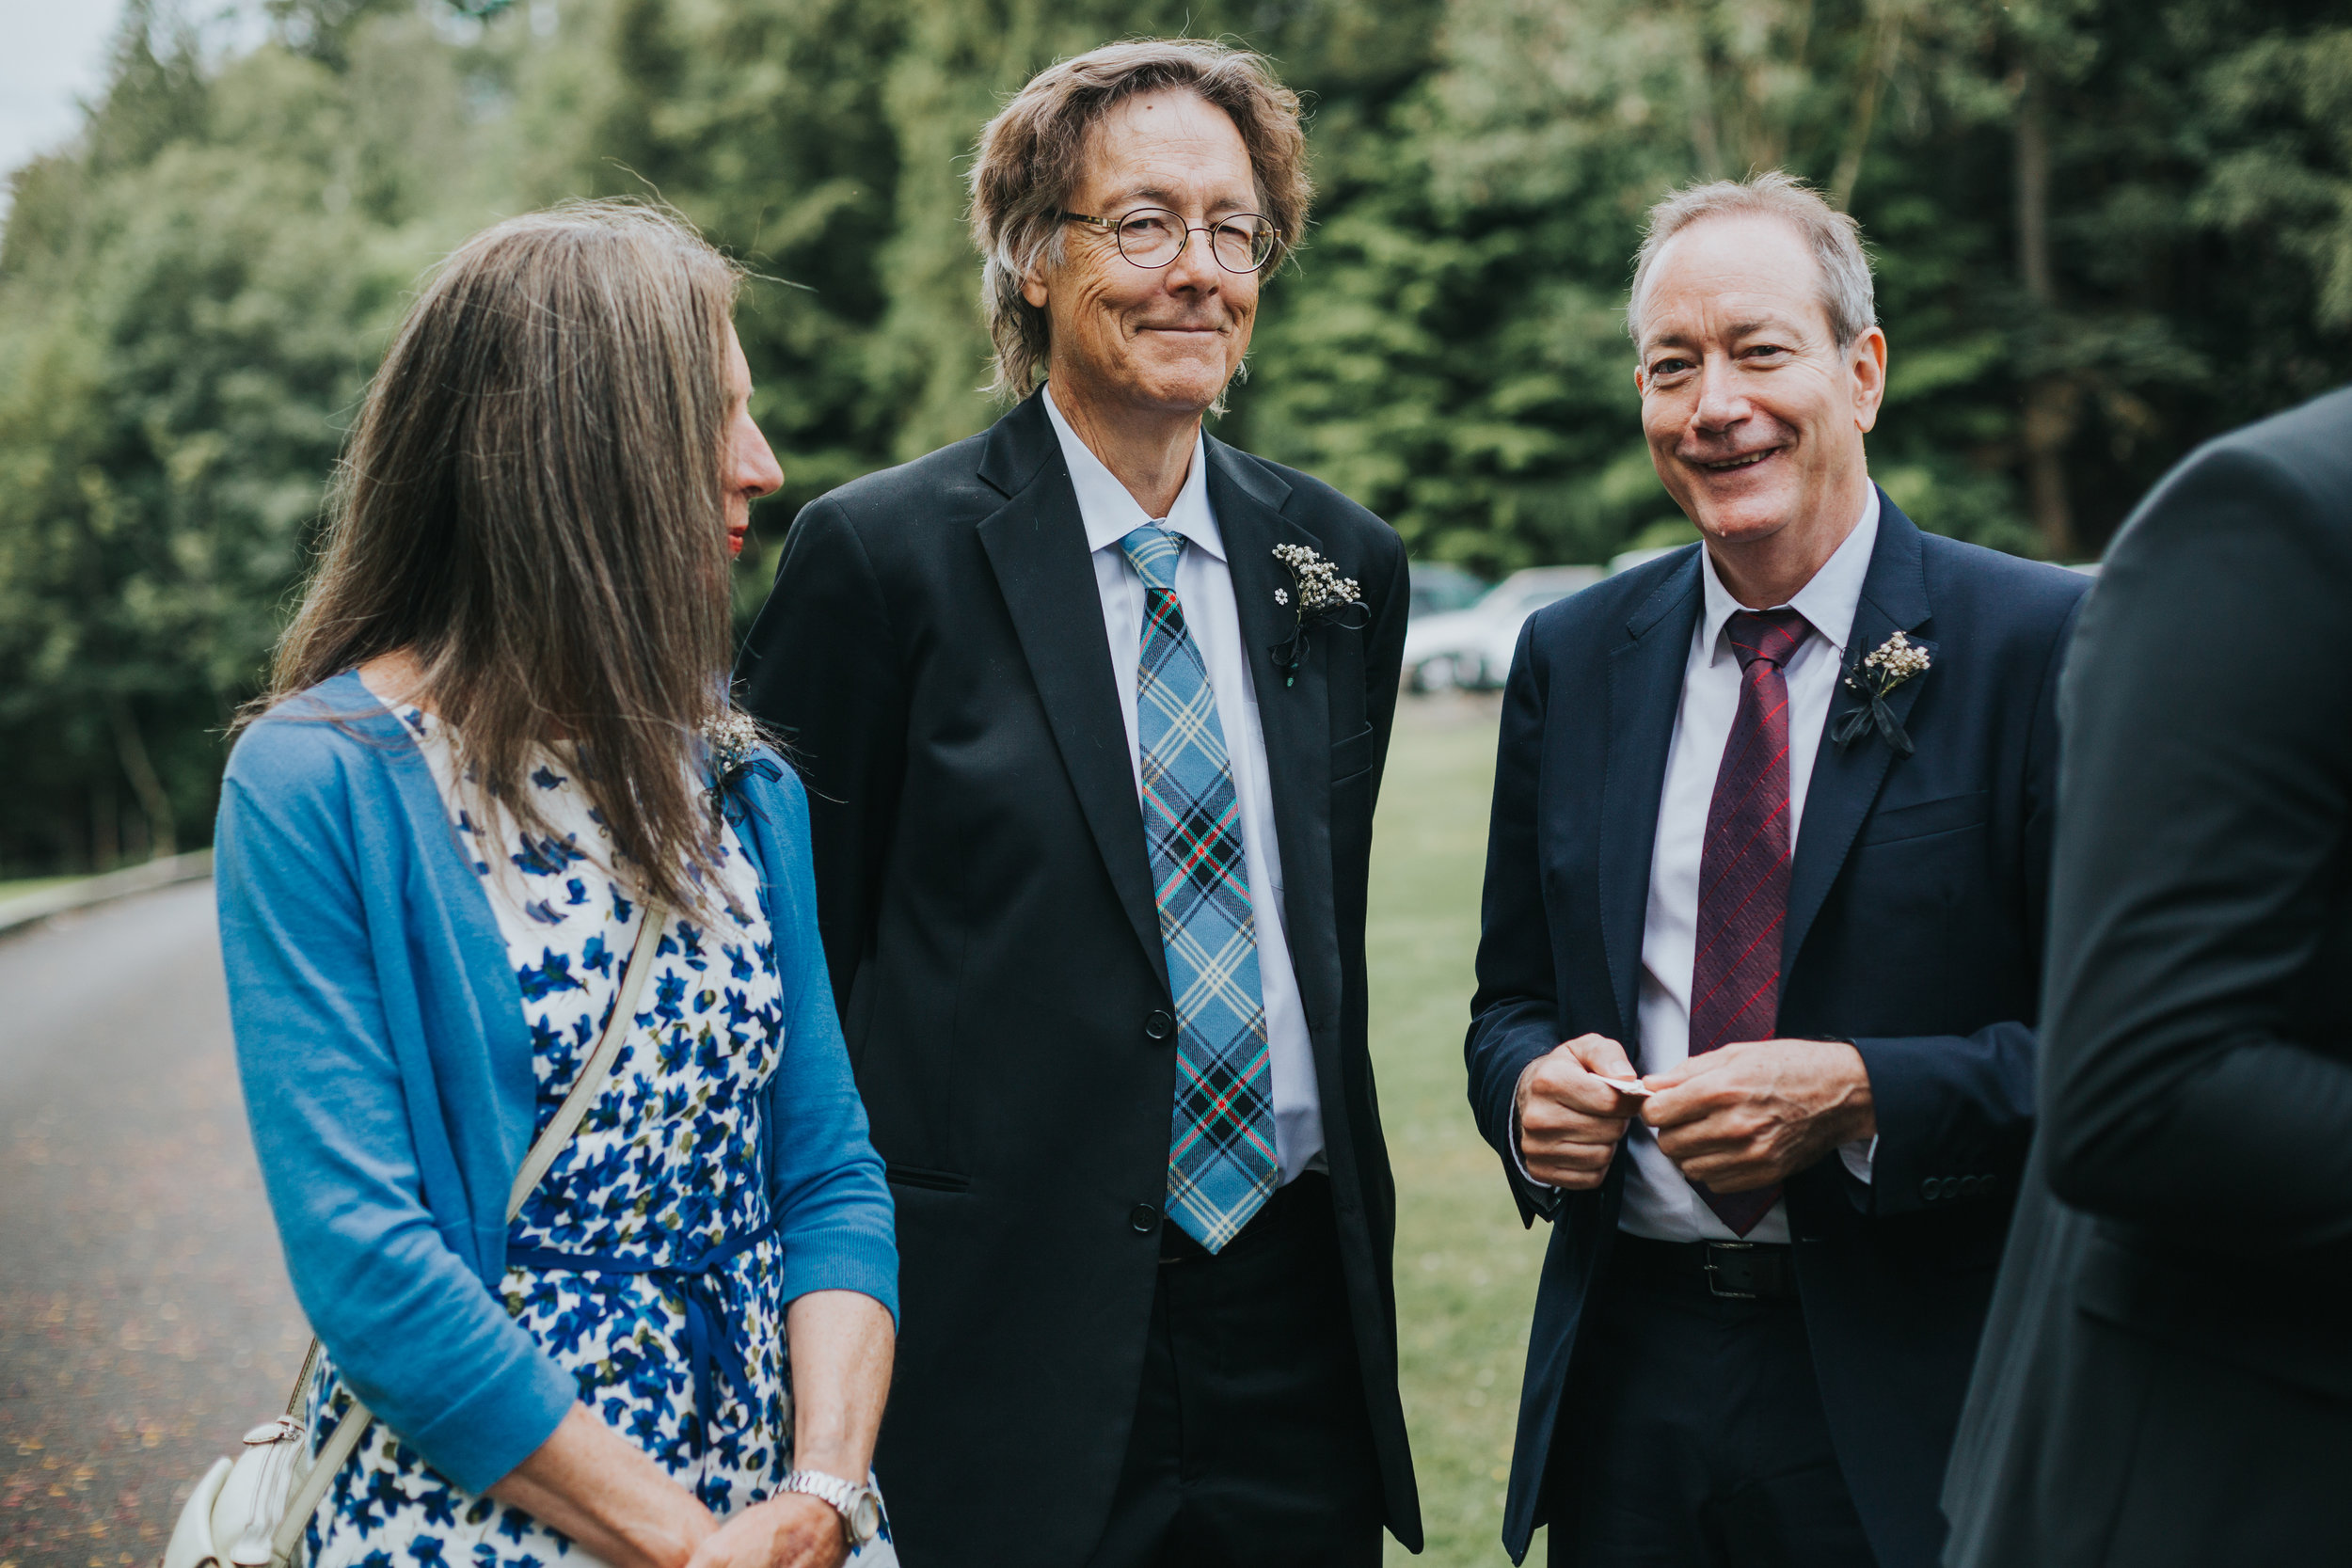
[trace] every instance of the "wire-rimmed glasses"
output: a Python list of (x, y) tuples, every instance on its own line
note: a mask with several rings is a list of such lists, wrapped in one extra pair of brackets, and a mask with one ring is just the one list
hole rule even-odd
[(1232, 214), (1208, 226), (1187, 226), (1181, 215), (1165, 208), (1135, 208), (1116, 220), (1067, 212), (1058, 214), (1062, 220), (1089, 225), (1113, 236), (1124, 260), (1147, 269), (1170, 266), (1189, 243), (1192, 232), (1207, 233), (1211, 255), (1222, 269), (1236, 274), (1251, 274), (1263, 268), (1273, 257), (1279, 245), (1273, 223), (1261, 214), (1247, 213)]

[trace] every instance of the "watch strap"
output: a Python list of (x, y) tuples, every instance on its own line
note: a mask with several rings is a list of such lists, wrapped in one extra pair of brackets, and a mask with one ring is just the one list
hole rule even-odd
[(787, 1474), (779, 1485), (779, 1491), (814, 1497), (831, 1506), (840, 1517), (845, 1535), (853, 1552), (867, 1544), (870, 1535), (861, 1538), (856, 1526), (858, 1504), (875, 1497), (879, 1513), (879, 1499), (868, 1486), (820, 1471), (795, 1469)]

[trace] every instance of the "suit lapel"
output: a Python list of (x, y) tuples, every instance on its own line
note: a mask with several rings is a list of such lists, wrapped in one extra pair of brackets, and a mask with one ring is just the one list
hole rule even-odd
[(1142, 819), (1093, 569), (1076, 496), (1047, 416), (1034, 395), (993, 427), (977, 475), (1009, 499), (978, 525), (978, 533), (1009, 611), (1064, 766), (1121, 906), (1156, 973), (1167, 985), (1166, 958), (1151, 881)]
[(1693, 547), (1627, 623), (1628, 639), (1610, 653), (1608, 732), (1599, 843), (1600, 926), (1613, 996), (1618, 1008), (1618, 1039), (1635, 1052), (1636, 997), (1654, 843), (1664, 778), (1692, 633), (1703, 602), (1697, 549)]
[[(1330, 644), (1332, 638), (1358, 634), (1323, 627), (1310, 633), (1310, 651), (1292, 686), (1286, 687), (1270, 651), (1292, 632), (1295, 612), (1274, 596), (1293, 587), (1289, 574), (1271, 552), (1285, 542), (1319, 549), (1320, 541), (1281, 512), (1290, 487), (1213, 437), (1207, 441), (1209, 498), (1223, 542), (1236, 606), (1242, 650), (1258, 703), (1282, 870), (1285, 928), (1303, 998), (1311, 1019), (1336, 1019), (1340, 1001), (1330, 848)], [(1338, 562), (1343, 577), (1351, 563)]]
[[(1883, 737), (1871, 729), (1841, 751), (1830, 738), (1846, 714), (1864, 704), (1840, 673), (1813, 768), (1788, 888), (1782, 966), (1784, 983), (1883, 782), (1895, 755)], [(1898, 630), (1912, 633), (1930, 620), (1918, 530), (1882, 493), (1878, 533), (1844, 657), (1846, 669)], [(1898, 721), (1905, 721), (1922, 687), (1936, 676), (1932, 667), (1928, 674), (1897, 688), (1886, 700)]]

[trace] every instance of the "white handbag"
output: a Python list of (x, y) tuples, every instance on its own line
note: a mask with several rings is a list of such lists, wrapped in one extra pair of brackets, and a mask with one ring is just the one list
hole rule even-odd
[[(307, 1456), (309, 1431), (298, 1416), (322, 1347), (314, 1337), (283, 1414), (247, 1432), (240, 1456), (218, 1458), (198, 1483), (183, 1510), (162, 1560), (162, 1568), (296, 1568), (308, 1525), (337, 1473), (354, 1451), (372, 1416), (355, 1398), (313, 1462)], [(511, 1188), (506, 1218), (510, 1224), (530, 1194), (570, 1139), (599, 1092), (624, 1040), (669, 912), (663, 906), (648, 904), (629, 958), (622, 985), (596, 1047), (550, 1124), (532, 1145)]]

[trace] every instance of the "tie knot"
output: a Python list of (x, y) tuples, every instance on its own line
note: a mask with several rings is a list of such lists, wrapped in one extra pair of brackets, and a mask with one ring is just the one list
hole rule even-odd
[(1800, 612), (1793, 609), (1784, 608), (1767, 611), (1738, 610), (1726, 623), (1726, 636), (1745, 669), (1758, 659), (1768, 660), (1777, 668), (1785, 668), (1787, 662), (1810, 633), (1811, 627)]
[(1120, 540), (1120, 550), (1148, 588), (1163, 593), (1173, 593), (1173, 573), (1184, 544), (1183, 537), (1169, 533), (1156, 524), (1148, 524), (1133, 530)]

